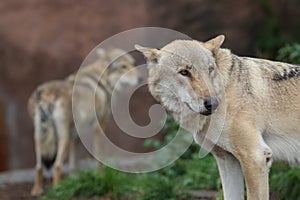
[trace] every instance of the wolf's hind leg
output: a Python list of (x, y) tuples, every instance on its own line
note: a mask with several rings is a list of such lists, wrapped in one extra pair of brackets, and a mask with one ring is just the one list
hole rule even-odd
[(42, 194), (43, 192), (42, 184), (43, 180), (42, 168), (41, 155), (39, 139), (37, 138), (35, 138), (35, 143), (36, 159), (35, 174), (34, 185), (31, 191), (31, 195), (35, 196), (38, 195)]
[(72, 139), (70, 140), (69, 149), (69, 169), (71, 173), (75, 170), (75, 158), (76, 154), (75, 143), (74, 139)]
[(35, 176), (34, 183), (33, 187), (30, 194), (34, 196), (42, 194), (43, 190), (42, 186), (43, 182), (42, 165), (42, 161), (41, 148), (40, 139), (41, 129), (40, 124), (40, 120), (38, 115), (35, 115), (34, 122), (34, 127), (35, 131), (34, 133), (35, 151), (36, 157)]

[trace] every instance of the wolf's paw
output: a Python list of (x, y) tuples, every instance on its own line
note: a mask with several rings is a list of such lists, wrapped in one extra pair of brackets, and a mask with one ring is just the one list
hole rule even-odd
[(33, 196), (37, 196), (42, 194), (43, 192), (43, 188), (38, 186), (34, 186), (31, 191), (31, 195)]

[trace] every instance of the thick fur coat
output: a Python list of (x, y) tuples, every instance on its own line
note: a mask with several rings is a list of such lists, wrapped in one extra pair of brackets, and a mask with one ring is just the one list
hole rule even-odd
[[(222, 182), (225, 200), (237, 200), (244, 199), (244, 177), (247, 189), (247, 199), (254, 200), (269, 200), (268, 172), (273, 160), (299, 164), (300, 160), (300, 67), (295, 65), (256, 58), (242, 57), (233, 54), (230, 50), (221, 48), (225, 37), (221, 35), (206, 42), (179, 40), (174, 41), (160, 49), (149, 48), (136, 45), (136, 49), (144, 54), (148, 61), (149, 71), (149, 89), (152, 95), (170, 112), (180, 125), (193, 133), (196, 141), (200, 144), (211, 144), (203, 147), (211, 147), (211, 151), (217, 161)], [(219, 130), (210, 137), (205, 138), (209, 129)]]

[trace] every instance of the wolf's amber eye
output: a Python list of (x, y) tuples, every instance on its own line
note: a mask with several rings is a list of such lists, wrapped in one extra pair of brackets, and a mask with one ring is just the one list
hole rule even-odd
[(188, 71), (189, 70), (183, 69), (179, 71), (180, 74), (184, 76), (190, 77), (191, 75), (192, 74)]

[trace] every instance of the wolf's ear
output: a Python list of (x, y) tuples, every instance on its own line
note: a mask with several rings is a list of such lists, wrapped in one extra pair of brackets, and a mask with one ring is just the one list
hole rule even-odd
[(220, 35), (216, 37), (204, 43), (203, 42), (204, 47), (205, 47), (209, 49), (214, 53), (217, 53), (219, 49), (223, 43), (225, 39), (225, 36), (224, 35)]
[(137, 51), (139, 51), (144, 54), (144, 55), (149, 61), (156, 62), (160, 55), (160, 51), (157, 49), (153, 48), (143, 47), (139, 45), (135, 44), (137, 45), (134, 46)]

